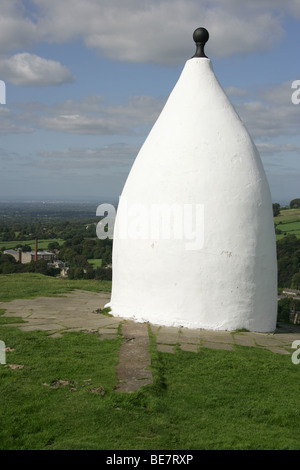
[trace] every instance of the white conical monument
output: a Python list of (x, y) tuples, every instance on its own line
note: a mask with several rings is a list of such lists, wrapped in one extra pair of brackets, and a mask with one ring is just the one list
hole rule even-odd
[(276, 328), (277, 305), (277, 276), (276, 247), (270, 190), (259, 154), (246, 129), (216, 78), (210, 61), (204, 53), (204, 46), (208, 39), (208, 31), (198, 27), (193, 36), (197, 46), (196, 54), (186, 62), (183, 71), (166, 104), (135, 160), (120, 198), (114, 230), (112, 292), (110, 306), (113, 315), (153, 324), (217, 330), (234, 330), (242, 328), (259, 332), (271, 332)]

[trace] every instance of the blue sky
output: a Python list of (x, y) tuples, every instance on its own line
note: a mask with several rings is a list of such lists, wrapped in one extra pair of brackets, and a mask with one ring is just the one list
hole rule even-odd
[(254, 0), (250, 3), (237, 0), (1, 0), (0, 31), (0, 79), (6, 83), (6, 104), (0, 104), (0, 200), (62, 200), (106, 202), (117, 201), (133, 162), (139, 150), (178, 79), (185, 63), (196, 52), (192, 34), (197, 27), (204, 26), (210, 31), (210, 37), (205, 50), (212, 62), (217, 77), (245, 123), (259, 150), (271, 189), (273, 201), (285, 204), (300, 195), (300, 105), (292, 103), (292, 82), (299, 79), (300, 0)]

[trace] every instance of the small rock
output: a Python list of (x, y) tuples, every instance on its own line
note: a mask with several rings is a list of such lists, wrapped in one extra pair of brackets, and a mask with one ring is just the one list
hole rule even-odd
[(13, 370), (21, 369), (24, 368), (24, 365), (16, 364), (7, 364), (6, 366)]
[(73, 391), (75, 389), (76, 389), (75, 385), (76, 385), (74, 381), (66, 380), (56, 380), (51, 383), (51, 388), (58, 388), (60, 386), (71, 386)]
[(101, 396), (104, 396), (105, 394), (105, 390), (101, 385), (100, 387), (88, 388), (87, 390), (92, 393), (101, 394)]

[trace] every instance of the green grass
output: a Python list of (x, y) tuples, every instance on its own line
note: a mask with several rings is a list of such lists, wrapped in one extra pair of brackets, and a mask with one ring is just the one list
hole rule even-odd
[[(153, 449), (157, 450), (234, 449), (299, 449), (299, 402), (298, 395), (300, 383), (299, 366), (293, 365), (289, 357), (274, 354), (259, 348), (237, 347), (235, 351), (222, 351), (202, 348), (198, 354), (178, 351), (175, 355), (157, 352), (152, 344), (152, 367), (155, 383), (131, 394), (120, 394), (113, 390), (117, 382), (116, 369), (121, 339), (100, 341), (93, 335), (82, 333), (67, 333), (61, 338), (50, 338), (43, 332), (22, 332), (14, 327), (0, 327), (0, 336), (13, 351), (7, 354), (7, 363), (24, 365), (24, 369), (12, 370), (4, 365), (0, 365), (0, 391), (1, 409), (0, 448), (14, 450), (60, 449), (65, 450), (92, 450)], [(52, 387), (58, 380), (69, 381), (70, 385)], [(104, 396), (91, 391), (100, 388), (105, 391)]]
[(111, 281), (81, 280), (74, 280), (54, 278), (54, 277), (31, 273), (18, 273), (14, 274), (0, 275), (0, 302), (6, 302), (18, 298), (33, 298), (39, 296), (51, 296), (66, 293), (76, 289), (82, 289), (97, 292), (102, 291), (109, 292), (111, 289)]
[[(124, 449), (179, 450), (216, 449), (299, 449), (299, 430), (300, 408), (299, 402), (300, 366), (292, 363), (290, 355), (275, 354), (263, 348), (235, 346), (233, 351), (200, 348), (198, 354), (177, 350), (175, 355), (157, 351), (154, 334), (150, 334), (151, 367), (155, 382), (131, 394), (118, 393), (113, 389), (117, 383), (116, 370), (121, 338), (99, 341), (96, 335), (85, 333), (67, 333), (58, 338), (50, 338), (46, 332), (37, 331), (25, 332), (12, 325), (0, 325), (0, 338), (12, 351), (7, 353), (6, 364), (19, 364), (25, 367), (14, 370), (0, 364), (0, 449), (21, 450), (55, 449), (70, 450), (120, 450)], [(20, 274), (0, 277), (1, 288), (5, 283), (11, 298), (20, 296), (13, 286)], [(36, 289), (28, 294), (44, 295), (45, 287), (40, 275), (29, 274)], [(28, 279), (20, 277), (18, 286), (24, 296), (30, 285)], [(61, 293), (65, 288), (64, 280), (58, 279), (50, 290)], [(68, 385), (53, 387), (60, 380)], [(104, 390), (104, 395), (91, 391)]]
[[(116, 382), (116, 368), (120, 339), (105, 341), (99, 341), (95, 336), (82, 333), (69, 333), (61, 338), (50, 338), (41, 332), (22, 333), (14, 327), (1, 327), (0, 334), (6, 345), (16, 350), (6, 354), (7, 363), (23, 365), (24, 369), (14, 370), (0, 364), (0, 398), (1, 402), (0, 413), (0, 448), (16, 450), (29, 449), (86, 449), (102, 445), (102, 440), (107, 446), (109, 437), (114, 432), (108, 425), (110, 419), (111, 399), (114, 394), (113, 389)], [(52, 388), (59, 380), (71, 383)], [(105, 391), (105, 395), (91, 392), (100, 388)]]
[(6, 324), (5, 325), (9, 324), (18, 323), (27, 323), (20, 317), (3, 317), (1, 316), (5, 313), (5, 309), (1, 309), (0, 307), (0, 325)]
[(299, 221), (291, 222), (284, 223), (278, 226), (282, 228), (282, 230), (287, 231), (300, 231), (300, 219)]
[(300, 449), (296, 437), (299, 420), (299, 401), (293, 395), (296, 391), (296, 384), (300, 385), (299, 370), (291, 362), (290, 358), (275, 355), (270, 352), (259, 349), (240, 347), (233, 351), (222, 351), (203, 349), (196, 355), (179, 351), (175, 356), (164, 354), (161, 358), (165, 389), (163, 401), (164, 415), (170, 414), (165, 429), (169, 433), (168, 444), (177, 449)]
[(102, 259), (87, 259), (89, 260), (87, 261), (95, 267), (101, 267), (102, 265)]
[(274, 220), (276, 227), (284, 233), (275, 235), (278, 241), (287, 235), (296, 235), (297, 238), (300, 238), (300, 209), (289, 209), (281, 211), (279, 216), (275, 217)]
[(299, 219), (300, 221), (300, 209), (289, 209), (285, 210), (281, 210), (280, 214), (276, 217), (275, 216), (274, 220), (276, 224), (281, 221), (284, 222), (288, 220), (295, 220)]

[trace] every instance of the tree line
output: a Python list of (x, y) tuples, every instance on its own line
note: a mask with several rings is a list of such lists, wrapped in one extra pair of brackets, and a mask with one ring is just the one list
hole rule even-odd
[(277, 241), (276, 245), (277, 247), (278, 280), (278, 288), (290, 288), (300, 290), (300, 240), (294, 235), (288, 235)]
[[(86, 239), (81, 235), (77, 235), (68, 239), (61, 245), (56, 241), (48, 243), (48, 249), (52, 251), (57, 249), (59, 260), (63, 261), (68, 267), (68, 277), (71, 279), (84, 279), (111, 280), (112, 276), (112, 271), (111, 267), (112, 259), (112, 239)], [(22, 264), (18, 263), (13, 256), (3, 253), (5, 246), (0, 253), (0, 274), (5, 274), (21, 272), (37, 272), (46, 275), (54, 276), (60, 273), (60, 268), (54, 268), (44, 260), (32, 261), (30, 263)], [(94, 268), (88, 259), (102, 259), (102, 266)], [(22, 251), (28, 251), (29, 246), (25, 245), (21, 245)], [(16, 248), (21, 246), (17, 242)]]
[(288, 208), (292, 209), (296, 209), (300, 208), (300, 198), (296, 198), (296, 199), (291, 200), (288, 206), (284, 208), (282, 208), (280, 204), (278, 203), (274, 203), (272, 204), (273, 212), (273, 216), (275, 217), (279, 215), (281, 209), (286, 209)]

